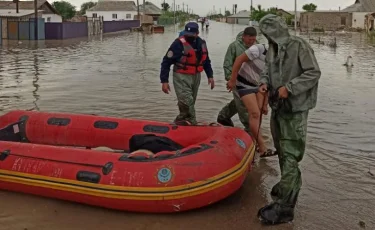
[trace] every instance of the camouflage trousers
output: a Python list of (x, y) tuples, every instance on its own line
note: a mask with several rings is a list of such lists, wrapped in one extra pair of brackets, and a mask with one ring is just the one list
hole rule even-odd
[(277, 203), (284, 204), (295, 205), (302, 183), (301, 172), (298, 165), (303, 158), (305, 150), (307, 129), (308, 111), (292, 113), (287, 113), (276, 110), (272, 110), (270, 126), (271, 126), (271, 131), (275, 147), (278, 152), (279, 162), (281, 174), (281, 180), (272, 189), (277, 195)]
[(175, 122), (182, 121), (188, 121), (193, 125), (197, 124), (195, 109), (195, 104), (201, 80), (201, 74), (199, 73), (194, 75), (190, 75), (173, 72), (173, 83), (177, 98), (178, 101), (179, 115), (176, 117)]
[(250, 133), (249, 122), (249, 116), (246, 108), (235, 89), (233, 91), (233, 99), (221, 109), (218, 116), (223, 119), (231, 119), (234, 115), (238, 113), (238, 114), (240, 121), (243, 125), (246, 132)]

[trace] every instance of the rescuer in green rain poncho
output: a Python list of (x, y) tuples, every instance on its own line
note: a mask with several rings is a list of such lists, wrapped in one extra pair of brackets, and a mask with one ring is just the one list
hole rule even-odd
[(266, 59), (266, 64), (265, 69), (260, 79), (261, 85), (259, 89), (261, 93), (268, 91), (269, 95), (269, 104), (272, 109), (271, 120), (271, 131), (275, 147), (278, 153), (281, 175), (281, 180), (272, 189), (271, 194), (275, 201), (259, 210), (258, 216), (263, 223), (268, 224), (274, 224), (285, 223), (293, 220), (294, 216), (294, 209), (302, 183), (301, 174), (298, 164), (302, 159), (305, 151), (308, 114), (310, 109), (316, 107), (317, 99), (318, 83), (321, 73), (313, 50), (307, 42), (301, 38), (289, 34), (287, 25), (281, 17), (270, 14), (262, 18), (259, 23), (259, 27), (264, 36), (269, 40), (269, 48)]
[[(224, 60), (223, 65), (225, 76), (225, 80), (229, 82), (232, 72), (232, 68), (236, 58), (245, 52), (245, 50), (255, 43), (257, 43), (253, 36), (246, 34), (248, 26), (244, 31), (242, 31), (237, 35), (236, 40), (230, 44), (227, 50)], [(233, 89), (233, 99), (221, 109), (217, 118), (217, 122), (223, 125), (228, 126), (234, 126), (234, 125), (231, 119), (234, 115), (238, 113), (239, 118), (241, 122), (244, 126), (246, 131), (250, 133), (249, 126), (249, 122), (247, 110), (240, 98), (238, 94)]]

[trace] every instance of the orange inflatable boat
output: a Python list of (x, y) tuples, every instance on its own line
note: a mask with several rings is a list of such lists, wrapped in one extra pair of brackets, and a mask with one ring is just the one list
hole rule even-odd
[[(240, 188), (251, 166), (255, 148), (251, 138), (246, 132), (238, 128), (206, 125), (200, 126), (182, 126), (160, 122), (88, 115), (23, 111), (12, 111), (0, 117), (0, 189), (20, 192), (120, 210), (142, 212), (178, 212), (202, 207), (218, 201), (230, 195)], [(98, 147), (106, 147), (114, 151), (92, 150)]]

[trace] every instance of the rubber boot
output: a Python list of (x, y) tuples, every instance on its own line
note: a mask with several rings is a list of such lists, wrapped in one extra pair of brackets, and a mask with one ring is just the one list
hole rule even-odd
[(229, 118), (225, 118), (221, 116), (218, 116), (217, 119), (217, 123), (218, 123), (224, 126), (229, 126), (234, 127), (234, 125), (233, 121)]
[(270, 194), (273, 200), (276, 201), (278, 198), (279, 200), (280, 195), (280, 191), (279, 182), (273, 186), (271, 191)]
[(262, 208), (258, 211), (258, 217), (263, 224), (269, 225), (273, 225), (291, 222), (294, 218), (294, 205), (290, 205), (280, 204), (276, 202), (275, 202)]

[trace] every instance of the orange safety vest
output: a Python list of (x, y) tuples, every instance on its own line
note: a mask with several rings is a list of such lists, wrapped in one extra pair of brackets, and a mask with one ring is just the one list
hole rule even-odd
[(206, 44), (204, 40), (202, 40), (202, 55), (201, 59), (198, 64), (196, 53), (196, 52), (192, 46), (188, 43), (184, 37), (185, 36), (182, 36), (178, 38), (181, 42), (183, 45), (184, 49), (182, 57), (178, 60), (174, 66), (174, 72), (178, 73), (194, 75), (203, 71), (203, 64), (207, 57), (208, 51), (207, 53), (207, 48)]

